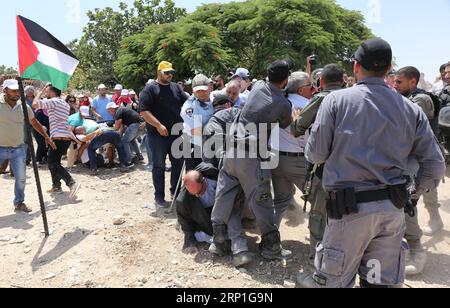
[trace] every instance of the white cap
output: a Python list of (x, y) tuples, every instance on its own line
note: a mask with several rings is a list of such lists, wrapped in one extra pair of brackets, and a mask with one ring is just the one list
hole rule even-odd
[(115, 102), (110, 102), (112, 103), (108, 103), (108, 106), (107, 104), (106, 109), (117, 109), (119, 108)]
[(136, 92), (134, 90), (130, 90), (129, 95), (136, 95)]
[(121, 95), (124, 96), (128, 96), (129, 95), (129, 91), (127, 89), (123, 89), (125, 90), (122, 90)]
[(118, 91), (121, 90), (119, 91), (123, 90), (123, 86), (119, 84), (117, 84), (114, 89), (116, 91)]
[(97, 89), (99, 90), (103, 89), (107, 89), (106, 85), (102, 84), (100, 84)]
[(202, 74), (200, 74), (195, 76), (192, 82), (193, 91), (195, 92), (200, 91), (206, 91), (209, 89), (209, 85), (211, 80), (209, 78)]
[(7, 88), (11, 90), (19, 90), (19, 85), (17, 80), (13, 79), (8, 79), (3, 82), (3, 89), (5, 89)]
[(80, 109), (81, 116), (82, 115), (85, 117), (89, 117), (90, 115), (90, 108), (86, 106), (81, 106)]
[(239, 77), (241, 79), (249, 79), (250, 75), (249, 71), (247, 69), (243, 68), (238, 68), (232, 78)]

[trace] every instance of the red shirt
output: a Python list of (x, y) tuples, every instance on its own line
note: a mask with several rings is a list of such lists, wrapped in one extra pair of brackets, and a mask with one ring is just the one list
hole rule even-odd
[(88, 100), (82, 100), (84, 101), (80, 101), (80, 107), (83, 106), (90, 107), (90, 101)]
[(131, 105), (132, 101), (130, 97), (129, 96), (125, 98), (124, 99), (121, 95), (116, 102), (116, 104), (120, 107), (127, 107), (130, 103)]

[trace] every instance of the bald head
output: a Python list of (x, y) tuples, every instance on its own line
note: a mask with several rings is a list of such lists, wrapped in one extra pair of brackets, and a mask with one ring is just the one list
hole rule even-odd
[(184, 180), (184, 184), (187, 190), (191, 195), (199, 197), (200, 196), (204, 193), (206, 185), (205, 186), (205, 181), (203, 176), (200, 172), (196, 171), (190, 171), (185, 175)]

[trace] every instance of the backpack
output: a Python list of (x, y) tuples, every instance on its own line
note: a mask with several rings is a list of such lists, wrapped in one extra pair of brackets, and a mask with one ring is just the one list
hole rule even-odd
[(440, 111), (442, 106), (442, 102), (440, 98), (434, 94), (418, 88), (417, 90), (412, 93), (411, 97), (413, 98), (417, 96), (419, 94), (424, 94), (428, 96), (432, 99), (434, 107), (434, 119), (439, 118)]
[(442, 106), (442, 102), (440, 98), (432, 93), (426, 91), (418, 88), (412, 93), (411, 98), (413, 98), (420, 94), (424, 94), (428, 96), (432, 99), (434, 107), (434, 115), (433, 119), (429, 120), (431, 126), (433, 130), (433, 131), (438, 138), (439, 134), (439, 117)]

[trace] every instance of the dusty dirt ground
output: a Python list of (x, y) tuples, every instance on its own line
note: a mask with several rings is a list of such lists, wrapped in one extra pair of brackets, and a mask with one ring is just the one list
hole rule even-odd
[[(266, 288), (293, 287), (297, 273), (306, 263), (308, 248), (307, 214), (303, 214), (300, 208), (289, 212), (282, 226), (283, 246), (294, 251), (294, 258), (289, 262), (267, 262), (259, 258), (245, 270), (236, 270), (226, 258), (212, 257), (205, 249), (196, 256), (186, 256), (181, 253), (183, 235), (176, 230), (176, 216), (164, 210), (155, 211), (145, 206), (153, 202), (153, 191), (151, 175), (142, 165), (129, 174), (122, 174), (117, 170), (102, 170), (99, 177), (91, 177), (84, 167), (76, 167), (71, 171), (74, 177), (83, 184), (76, 202), (69, 201), (67, 187), (64, 194), (54, 196), (44, 193), (48, 214), (51, 236), (45, 240), (36, 188), (32, 169), (27, 169), (27, 180), (26, 201), (35, 211), (30, 215), (14, 213), (12, 207), (14, 180), (7, 175), (0, 175), (0, 287), (131, 287), (246, 288)], [(431, 287), (450, 287), (450, 171), (447, 171), (447, 184), (441, 185), (439, 193), (446, 229), (432, 238), (424, 237), (424, 243), (428, 250), (429, 261), (423, 274), (407, 281), (405, 286), (414, 288)], [(44, 190), (49, 189), (51, 184), (50, 174), (46, 168), (41, 168), (40, 172)], [(257, 233), (248, 233), (252, 249), (256, 250), (256, 244), (259, 240)], [(429, 217), (420, 203), (420, 221), (424, 225)], [(116, 215), (121, 215), (126, 222), (118, 227), (113, 224)]]

